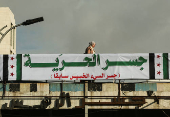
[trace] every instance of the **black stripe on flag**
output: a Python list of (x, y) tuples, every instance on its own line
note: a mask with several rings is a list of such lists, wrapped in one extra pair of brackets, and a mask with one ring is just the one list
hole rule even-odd
[(149, 76), (150, 78), (148, 79), (155, 79), (155, 58), (154, 60), (155, 56), (154, 53), (149, 53)]
[(3, 55), (3, 82), (8, 81), (8, 55)]
[(15, 80), (22, 80), (22, 54), (17, 54), (16, 58), (17, 56), (17, 69), (16, 73), (17, 75), (17, 79)]

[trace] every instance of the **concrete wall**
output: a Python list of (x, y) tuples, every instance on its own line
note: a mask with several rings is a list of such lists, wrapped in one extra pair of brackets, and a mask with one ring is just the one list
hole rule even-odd
[[(157, 96), (170, 96), (170, 83), (138, 83), (134, 84), (130, 84), (122, 85), (120, 95), (123, 96), (147, 96), (147, 91), (153, 91), (153, 92), (152, 96), (156, 95)], [(30, 92), (30, 84), (32, 83), (20, 83), (20, 91), (12, 92), (10, 88), (10, 84), (6, 84), (6, 90), (5, 95), (8, 96), (60, 96), (60, 84), (54, 83), (37, 83), (37, 91), (35, 92)], [(91, 91), (89, 90), (87, 94), (89, 96), (117, 96), (118, 94), (118, 84), (112, 83), (102, 83), (102, 90), (100, 91)], [(170, 107), (170, 99), (159, 99), (159, 104), (153, 101), (155, 100), (153, 99), (146, 99), (146, 103), (142, 106), (138, 108), (141, 109), (169, 109)], [(63, 92), (68, 93), (72, 96), (84, 96), (84, 84), (70, 84), (66, 83), (68, 84), (63, 84)], [(135, 109), (136, 106), (88, 106), (88, 109)], [(40, 105), (40, 103), (43, 98), (44, 97), (31, 98), (26, 97), (17, 99), (24, 100), (24, 105), (29, 105), (31, 106), (36, 105)], [(71, 98), (71, 107), (67, 107), (65, 102), (64, 106), (59, 108), (62, 109), (71, 109), (76, 107), (74, 106), (79, 106), (80, 104), (79, 105), (80, 98)], [(87, 99), (88, 102), (111, 102), (111, 99)], [(8, 107), (11, 99), (15, 99), (14, 98), (10, 98), (4, 97), (6, 98), (0, 99), (0, 108), (3, 104), (8, 103)], [(50, 109), (54, 107), (54, 100), (58, 98), (54, 97), (50, 106), (47, 107), (47, 109)], [(1, 88), (0, 90), (0, 95), (4, 94)], [(125, 102), (129, 102), (129, 99), (126, 99)], [(0, 88), (2, 87), (2, 84), (0, 84)], [(130, 89), (135, 89), (133, 90), (128, 90)]]
[[(0, 43), (0, 54), (16, 54), (16, 29), (14, 29), (8, 33), (3, 39)], [(0, 29), (7, 25), (8, 26), (1, 31), (0, 32), (4, 34), (7, 30), (11, 28), (11, 26), (14, 26), (15, 24), (14, 14), (12, 12), (8, 7), (0, 7)], [(3, 35), (0, 35), (0, 39), (2, 36)]]

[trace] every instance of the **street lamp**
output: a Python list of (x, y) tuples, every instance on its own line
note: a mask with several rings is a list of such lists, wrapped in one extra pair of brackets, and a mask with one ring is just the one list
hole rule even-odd
[[(26, 21), (16, 25), (12, 27), (4, 33), (4, 34), (0, 32), (0, 33), (2, 36), (0, 39), (0, 43), (4, 37), (5, 37), (7, 33), (16, 27), (23, 25), (24, 26), (30, 25), (38, 22), (44, 21), (43, 17), (39, 17), (39, 18), (32, 19), (26, 20)], [(5, 28), (7, 27), (7, 25), (2, 28), (0, 30), (1, 31)]]

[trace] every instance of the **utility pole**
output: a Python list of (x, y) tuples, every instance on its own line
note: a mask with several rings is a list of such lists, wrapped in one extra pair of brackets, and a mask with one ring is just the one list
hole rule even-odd
[[(88, 81), (85, 81), (84, 85), (84, 89), (85, 93), (84, 91), (85, 102), (88, 102), (88, 98), (85, 96), (88, 96)], [(85, 117), (88, 117), (88, 105), (85, 105)]]

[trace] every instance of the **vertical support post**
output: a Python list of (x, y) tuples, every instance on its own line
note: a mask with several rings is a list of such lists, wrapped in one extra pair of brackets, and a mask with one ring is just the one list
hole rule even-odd
[(60, 94), (61, 98), (60, 96), (61, 101), (60, 102), (59, 107), (62, 107), (63, 106), (65, 101), (65, 97), (62, 96), (65, 96), (65, 93), (63, 93), (63, 80), (61, 84), (60, 82)]
[[(85, 86), (86, 82), (87, 81), (83, 81), (84, 85), (84, 103), (86, 101), (85, 99), (86, 97), (85, 98), (86, 94), (86, 84)], [(85, 110), (86, 108), (86, 104), (84, 108)], [(85, 117), (86, 117), (86, 110), (85, 112)]]
[(63, 81), (62, 79), (61, 88), (61, 93), (63, 93)]
[(61, 93), (61, 98), (64, 98), (62, 97), (63, 95), (63, 79), (61, 85), (60, 83)]
[(4, 95), (5, 97), (6, 87), (6, 83), (8, 80), (8, 57), (10, 56), (6, 55), (3, 55), (3, 83), (2, 81), (3, 85), (3, 91), (2, 98), (2, 100)]
[(60, 92), (61, 96), (60, 94), (61, 98), (62, 99), (63, 99), (62, 95), (63, 97), (63, 79), (61, 84), (60, 82)]
[[(88, 98), (85, 96), (88, 96), (88, 81), (85, 81), (84, 88), (84, 92), (85, 102), (88, 102)], [(85, 117), (88, 117), (88, 105), (85, 105)]]
[(118, 88), (118, 102), (120, 102), (120, 81), (119, 79)]
[(0, 109), (0, 117), (2, 117), (2, 113), (1, 115), (2, 112), (2, 109)]

